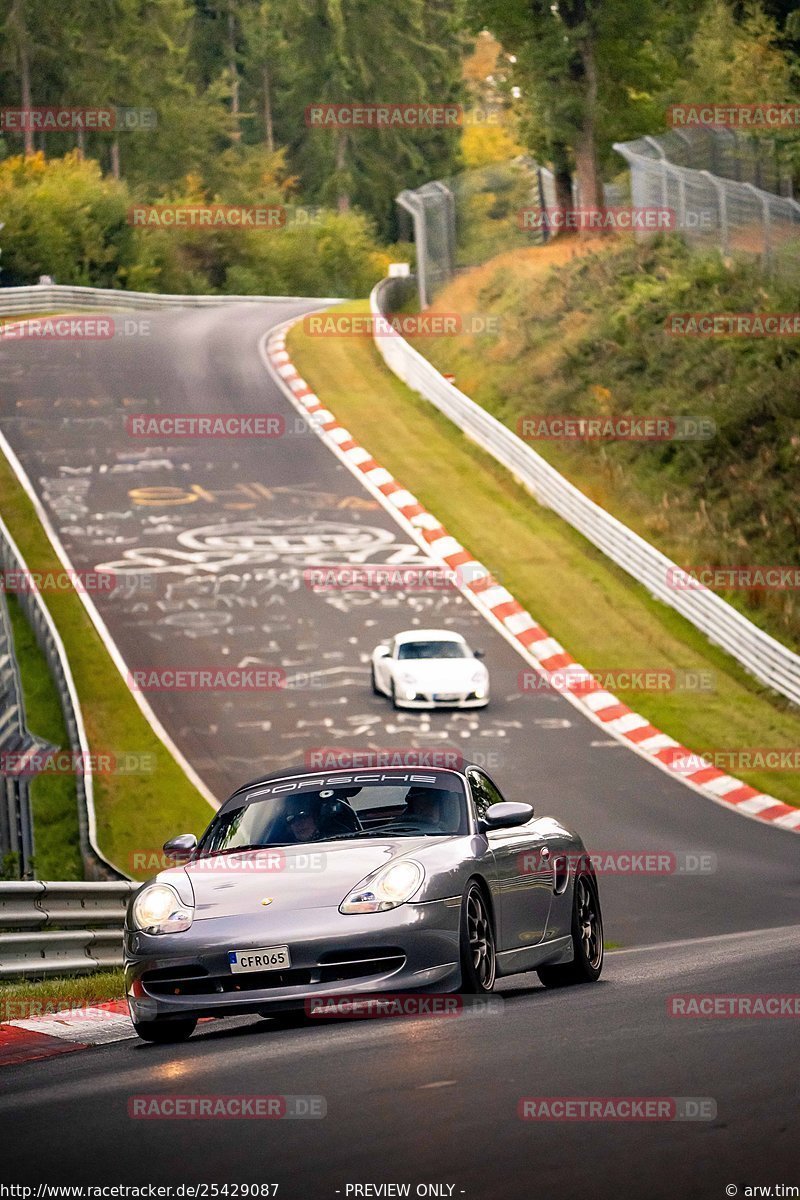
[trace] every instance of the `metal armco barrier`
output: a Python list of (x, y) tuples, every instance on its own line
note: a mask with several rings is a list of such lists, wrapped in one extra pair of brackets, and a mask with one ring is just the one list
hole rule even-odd
[[(39, 284), (22, 287), (0, 288), (0, 315), (11, 315), (32, 312), (50, 312), (80, 309), (104, 311), (110, 308), (129, 309), (144, 309), (182, 307), (212, 307), (222, 305), (249, 303), (284, 303), (304, 297), (270, 296), (190, 295), (174, 295), (52, 284)], [(319, 298), (312, 301), (319, 304), (340, 302), (339, 298)]]
[(118, 967), (122, 962), (122, 931), (126, 907), (130, 896), (142, 885), (132, 882), (85, 883), (28, 881), (0, 883), (0, 979), (89, 973), (97, 970)]
[[(37, 643), (45, 656), (58, 696), (72, 752), (85, 769), (75, 775), (77, 799), (80, 845), (85, 874), (92, 879), (124, 879), (128, 878), (104, 857), (97, 843), (93, 783), (89, 745), (83, 721), (80, 704), (63, 643), (40, 593), (34, 589), (23, 589), (17, 594), (18, 601), (34, 633)], [(22, 555), (4, 522), (0, 519), (0, 566), (3, 570), (27, 573), (28, 569)]]
[[(18, 664), (15, 653), (12, 629), (5, 595), (0, 592), (0, 752), (21, 758), (38, 747), (39, 743), (28, 730)], [(29, 780), (24, 776), (5, 775), (0, 772), (0, 859), (7, 872), (11, 863), (15, 864), (21, 877), (25, 878), (33, 875), (32, 865), (34, 846), (30, 807)]]
[[(513, 474), (541, 504), (553, 510), (657, 598), (681, 614), (714, 643), (728, 652), (756, 678), (793, 702), (800, 705), (800, 656), (753, 624), (719, 596), (708, 590), (675, 590), (668, 585), (669, 571), (679, 569), (670, 559), (582, 493), (514, 433), (449, 382), (401, 336), (375, 336), (375, 345), (390, 369), (415, 392), (419, 393)], [(370, 301), (374, 317), (395, 310), (399, 301), (389, 299), (393, 289), (408, 287), (408, 280), (385, 279), (372, 290)]]

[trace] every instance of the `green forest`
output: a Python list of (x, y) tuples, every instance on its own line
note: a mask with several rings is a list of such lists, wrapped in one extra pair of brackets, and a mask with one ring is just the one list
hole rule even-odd
[[(412, 259), (408, 230), (399, 226), (394, 198), (399, 191), (525, 152), (552, 166), (564, 195), (574, 175), (587, 202), (599, 196), (599, 182), (619, 174), (623, 166), (611, 143), (663, 130), (667, 105), (686, 101), (788, 101), (799, 93), (800, 13), (791, 0), (731, 5), (727, 0), (675, 0), (665, 7), (652, 0), (571, 0), (553, 5), (543, 0), (290, 0), (103, 0), (90, 6), (85, 0), (3, 0), (0, 105), (5, 118), (0, 129), (0, 284), (7, 286), (33, 282), (46, 273), (58, 282), (185, 293), (363, 295), (392, 259)], [(132, 228), (128, 214), (133, 203), (282, 205), (286, 224), (273, 231)], [(305, 116), (310, 104), (386, 103), (461, 105), (460, 123), (438, 128), (343, 129), (311, 127)], [(13, 111), (33, 108), (103, 109), (117, 113), (115, 129), (14, 129)], [(791, 130), (784, 137), (791, 155), (796, 141)]]

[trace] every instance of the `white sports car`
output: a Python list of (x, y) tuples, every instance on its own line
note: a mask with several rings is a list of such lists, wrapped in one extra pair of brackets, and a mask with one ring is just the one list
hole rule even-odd
[(391, 697), (395, 708), (414, 709), (433, 709), (439, 707), (473, 708), (486, 706), (489, 699), (489, 674), (484, 664), (476, 660), (483, 656), (481, 651), (472, 652), (463, 637), (450, 631), (434, 630), (415, 630), (398, 634), (388, 642), (378, 645), (372, 655), (371, 666), (373, 692)]

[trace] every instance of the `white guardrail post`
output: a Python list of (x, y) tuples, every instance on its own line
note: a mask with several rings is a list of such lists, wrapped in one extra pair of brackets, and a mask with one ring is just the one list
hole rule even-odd
[(127, 881), (94, 883), (26, 881), (0, 883), (0, 979), (29, 978), (90, 973), (97, 970), (116, 968), (122, 964), (122, 932), (126, 907), (130, 896), (142, 885)]
[[(541, 504), (551, 509), (648, 590), (651, 595), (673, 608), (717, 645), (723, 648), (757, 679), (800, 706), (800, 656), (762, 630), (715, 593), (703, 587), (675, 588), (669, 581), (682, 574), (681, 569), (660, 551), (586, 496), (519, 437), (444, 378), (418, 351), (399, 335), (374, 337), (376, 348), (392, 371), (409, 387), (431, 403), (514, 475)], [(372, 291), (370, 301), (374, 317), (390, 311), (391, 304), (382, 302), (389, 289), (406, 284), (404, 280), (384, 279)]]

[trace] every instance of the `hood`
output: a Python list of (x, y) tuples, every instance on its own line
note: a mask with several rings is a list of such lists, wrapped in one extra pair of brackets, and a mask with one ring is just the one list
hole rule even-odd
[(424, 837), (378, 839), (366, 841), (320, 842), (223, 855), (189, 863), (161, 874), (162, 882), (178, 882), (171, 875), (180, 876), (183, 884), (189, 882), (195, 897), (195, 920), (232, 916), (257, 910), (267, 896), (283, 908), (308, 909), (339, 906), (348, 893), (368, 874), (396, 858), (410, 856), (418, 858), (433, 841), (441, 844), (441, 839)]

